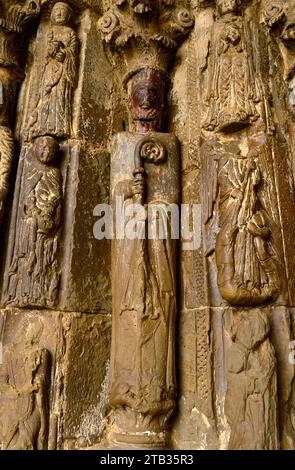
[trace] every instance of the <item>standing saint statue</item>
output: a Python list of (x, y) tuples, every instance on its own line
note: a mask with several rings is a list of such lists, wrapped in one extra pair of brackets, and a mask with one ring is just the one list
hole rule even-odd
[(28, 163), (19, 214), (19, 223), (14, 252), (8, 275), (7, 302), (14, 305), (23, 306), (43, 306), (54, 307), (56, 300), (60, 274), (58, 270), (56, 257), (58, 246), (58, 232), (61, 214), (62, 188), (61, 175), (60, 170), (51, 165), (59, 150), (58, 143), (51, 137), (46, 136), (37, 138), (33, 145), (33, 160)]
[(51, 135), (56, 137), (63, 138), (70, 136), (71, 132), (72, 98), (73, 90), (76, 84), (77, 70), (78, 43), (76, 34), (72, 28), (68, 26), (71, 20), (73, 12), (69, 5), (63, 2), (59, 2), (54, 5), (51, 14), (51, 25), (47, 35), (47, 39), (46, 43), (47, 49), (40, 86), (39, 98), (31, 120), (29, 123), (29, 140), (40, 135)]
[(215, 24), (212, 45), (213, 53), (210, 76), (208, 104), (209, 108), (203, 127), (209, 131), (236, 131), (257, 120), (259, 116), (256, 105), (261, 99), (260, 85), (255, 75), (253, 56), (248, 28), (239, 12), (240, 0), (217, 0), (218, 19)]
[[(128, 89), (132, 132), (123, 132), (116, 135), (113, 142), (111, 179), (112, 185), (111, 193), (116, 231), (123, 224), (124, 233), (112, 241), (113, 326), (110, 374), (110, 404), (115, 414), (112, 441), (124, 444), (132, 442), (140, 446), (162, 447), (166, 445), (169, 419), (174, 411), (176, 391), (175, 366), (176, 275), (175, 274), (177, 254), (176, 238), (174, 234), (175, 222), (173, 209), (178, 211), (179, 191), (179, 152), (178, 141), (174, 135), (161, 132), (165, 92), (165, 82), (161, 71), (146, 67), (133, 73), (127, 84)], [(120, 216), (121, 204), (125, 217), (123, 222)], [(134, 227), (134, 210), (136, 223)]]

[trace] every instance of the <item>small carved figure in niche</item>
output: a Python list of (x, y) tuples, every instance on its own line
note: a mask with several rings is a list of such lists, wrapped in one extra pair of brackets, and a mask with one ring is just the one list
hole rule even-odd
[(4, 349), (3, 364), (0, 368), (0, 441), (3, 450), (42, 450), (46, 448), (48, 428), (48, 400), (50, 365), (50, 356), (48, 351), (38, 345), (43, 328), (41, 321), (28, 324), (25, 329), (21, 328), (15, 338), (15, 342)]
[(249, 153), (247, 156), (226, 154), (220, 158), (218, 172), (219, 200), (219, 224), (220, 228), (216, 241), (216, 262), (218, 273), (218, 286), (222, 297), (230, 303), (236, 305), (258, 305), (273, 300), (279, 295), (281, 284), (280, 280), (279, 265), (274, 248), (274, 244), (272, 236), (272, 222), (268, 216), (262, 199), (258, 197), (258, 189), (262, 177), (257, 158), (255, 156), (256, 149), (253, 154)]
[(163, 117), (165, 94), (165, 83), (164, 74), (158, 70), (147, 68), (143, 68), (130, 79), (128, 84), (129, 100), (129, 107), (133, 124), (133, 128), (134, 132), (143, 133), (161, 130)]
[(9, 127), (4, 126), (0, 125), (0, 224), (3, 218), (4, 212), (4, 203), (6, 199), (9, 189), (9, 180), (10, 174), (14, 153), (14, 143), (13, 136), (12, 132)]
[(259, 115), (255, 104), (261, 100), (261, 92), (258, 80), (255, 75), (249, 31), (239, 10), (240, 0), (217, 0), (217, 8), (219, 16), (214, 26), (211, 67), (209, 81), (209, 96), (208, 100), (209, 106), (208, 114), (203, 125), (204, 129), (210, 131), (214, 130), (228, 132), (236, 131), (248, 125), (258, 119)]
[(59, 150), (59, 145), (52, 137), (46, 136), (37, 138), (33, 145), (32, 152), (33, 158), (27, 169), (19, 215), (20, 219), (12, 263), (10, 267), (7, 294), (7, 302), (14, 305), (23, 306), (32, 305), (30, 306), (54, 307), (57, 297), (60, 274), (58, 270), (57, 256), (58, 244), (58, 230), (60, 225), (62, 194), (61, 170), (51, 165)]
[(71, 132), (72, 104), (72, 98), (73, 90), (76, 84), (77, 72), (78, 45), (76, 33), (69, 25), (73, 14), (72, 9), (65, 3), (59, 2), (54, 5), (51, 15), (51, 25), (47, 37), (47, 51), (41, 79), (39, 99), (35, 110), (29, 123), (29, 139), (43, 135), (50, 135), (61, 138), (70, 136)]
[(227, 371), (227, 390), (225, 400), (225, 412), (231, 431), (228, 449), (235, 450), (244, 450), (248, 449), (259, 450), (278, 450), (277, 405), (276, 361), (274, 350), (268, 337), (270, 329), (267, 315), (257, 310), (233, 313), (233, 319), (230, 328), (231, 343), (226, 355)]

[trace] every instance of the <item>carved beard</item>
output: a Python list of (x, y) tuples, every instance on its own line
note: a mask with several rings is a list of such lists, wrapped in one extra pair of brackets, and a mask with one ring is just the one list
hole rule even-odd
[(133, 120), (148, 121), (154, 121), (158, 119), (159, 115), (159, 111), (153, 108), (147, 109), (145, 108), (143, 109), (139, 107), (136, 111), (132, 116)]

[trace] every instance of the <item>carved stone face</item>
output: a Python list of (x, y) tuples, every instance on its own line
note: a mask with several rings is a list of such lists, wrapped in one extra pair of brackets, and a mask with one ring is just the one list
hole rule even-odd
[(69, 23), (72, 15), (72, 10), (67, 4), (62, 2), (57, 2), (54, 6), (51, 13), (51, 20), (54, 24), (61, 25), (65, 25)]
[(40, 137), (35, 140), (33, 146), (33, 153), (36, 159), (40, 161), (42, 163), (48, 163), (52, 161), (54, 159), (58, 152), (59, 147), (58, 144), (54, 138), (49, 136), (43, 136), (45, 137)]
[(224, 15), (228, 13), (236, 13), (238, 9), (240, 3), (239, 0), (217, 0), (217, 8), (219, 12), (220, 15)]
[(130, 96), (130, 108), (133, 121), (146, 121), (155, 123), (155, 128), (161, 125), (162, 115), (164, 104), (164, 91), (165, 83), (160, 77), (158, 72), (150, 69), (145, 69), (137, 74), (132, 80)]

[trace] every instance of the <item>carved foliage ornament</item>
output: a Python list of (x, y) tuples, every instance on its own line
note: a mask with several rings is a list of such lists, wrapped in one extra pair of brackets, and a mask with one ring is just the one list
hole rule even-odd
[(159, 43), (166, 48), (173, 48), (177, 47), (178, 41), (187, 35), (194, 23), (194, 19), (190, 12), (184, 8), (175, 8), (174, 1), (168, 0), (160, 0), (151, 2), (147, 0), (142, 1), (137, 0), (124, 1), (116, 2), (116, 5), (107, 12), (98, 22), (98, 27), (107, 43), (111, 42), (118, 47), (122, 47), (132, 40), (142, 40), (146, 43), (153, 42)]
[(20, 68), (20, 59), (21, 49), (23, 45), (23, 42), (19, 36), (19, 34), (23, 33), (31, 21), (35, 20), (39, 16), (40, 10), (40, 1), (34, 0), (30, 0), (25, 3), (18, 2), (17, 4), (12, 4), (5, 13), (4, 17), (0, 18), (0, 65), (5, 66), (13, 67), (18, 74), (21, 74)]
[(6, 14), (5, 18), (0, 18), (0, 27), (5, 29), (10, 32), (20, 33), (24, 32), (26, 25), (33, 19), (37, 18), (40, 12), (40, 0), (28, 0), (24, 5), (19, 3), (11, 5), (8, 10)]
[[(214, 205), (218, 204), (218, 221), (219, 229), (216, 239), (215, 253), (217, 272), (217, 281), (221, 297), (232, 305), (250, 306), (259, 305), (276, 300), (281, 290), (280, 266), (274, 236), (274, 222), (268, 213), (269, 203), (264, 174), (259, 159), (259, 153), (264, 151), (258, 147), (253, 147), (245, 157), (239, 153), (227, 153), (216, 155), (214, 159), (209, 147), (204, 154), (204, 168), (207, 181), (204, 190), (204, 200), (208, 207), (205, 213), (205, 223), (210, 231), (215, 216)], [(209, 174), (216, 183), (210, 184)], [(208, 251), (210, 255), (213, 244)]]
[(216, 242), (216, 262), (218, 273), (218, 286), (222, 297), (230, 303), (236, 305), (259, 305), (276, 299), (279, 294), (281, 286), (279, 266), (274, 249), (271, 235), (271, 224), (258, 196), (258, 189), (262, 176), (257, 159), (250, 156), (244, 158), (240, 156), (226, 155), (220, 162), (220, 166), (218, 174), (219, 190), (220, 228)]

